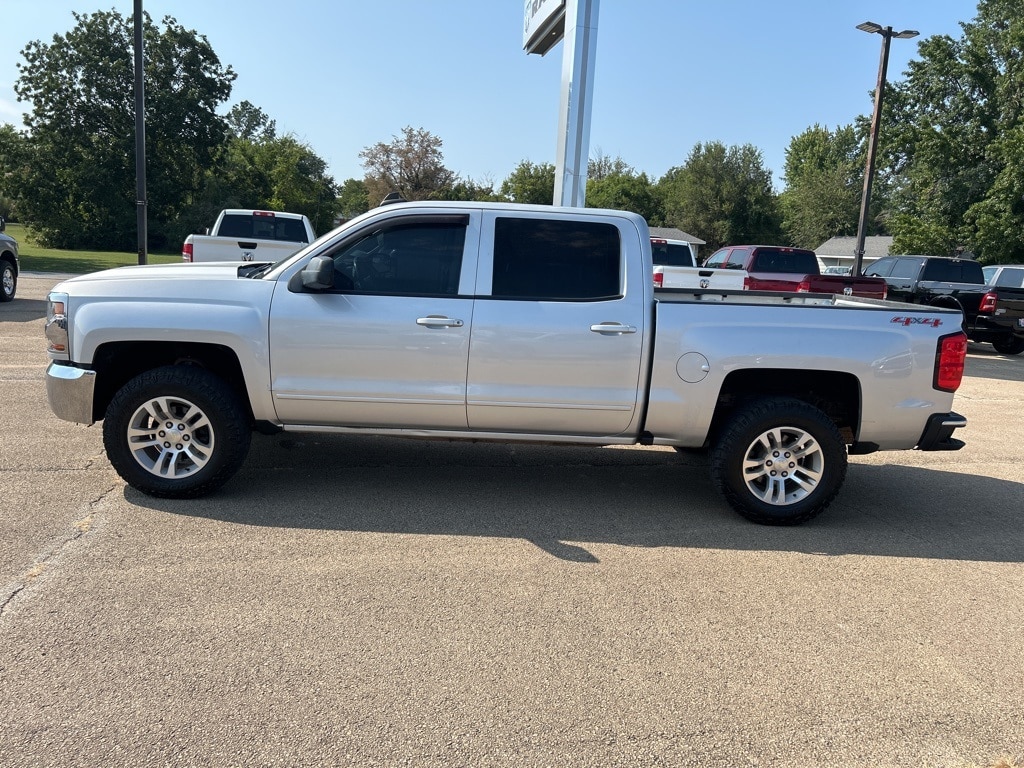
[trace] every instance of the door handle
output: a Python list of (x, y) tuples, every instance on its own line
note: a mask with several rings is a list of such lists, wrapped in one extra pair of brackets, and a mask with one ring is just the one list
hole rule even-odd
[(461, 319), (456, 319), (443, 316), (437, 316), (433, 315), (431, 316), (421, 317), (416, 320), (416, 324), (422, 326), (430, 328), (441, 328), (448, 327), (461, 328), (464, 324)]
[(614, 335), (633, 334), (637, 332), (637, 328), (634, 326), (623, 325), (615, 322), (603, 322), (589, 326), (591, 331), (597, 333), (604, 335)]

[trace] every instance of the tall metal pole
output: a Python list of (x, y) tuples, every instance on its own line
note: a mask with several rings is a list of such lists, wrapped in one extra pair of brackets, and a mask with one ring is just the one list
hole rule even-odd
[(884, 94), (891, 37), (906, 39), (918, 36), (918, 32), (914, 30), (905, 30), (895, 34), (891, 26), (883, 27), (873, 22), (864, 22), (856, 27), (862, 31), (881, 34), (883, 38), (871, 125), (868, 143), (866, 165), (857, 235), (854, 254), (853, 276), (862, 274), (867, 223), (870, 207), (870, 201), (876, 160), (877, 146)]
[(566, 0), (566, 10), (562, 81), (554, 196), (553, 205), (584, 207), (585, 203), (595, 59), (596, 53), (599, 0)]
[(134, 0), (134, 58), (135, 80), (135, 133), (137, 221), (138, 264), (143, 265), (147, 263), (147, 243), (148, 237), (147, 224), (146, 176), (145, 120), (143, 28), (143, 15), (142, 0)]

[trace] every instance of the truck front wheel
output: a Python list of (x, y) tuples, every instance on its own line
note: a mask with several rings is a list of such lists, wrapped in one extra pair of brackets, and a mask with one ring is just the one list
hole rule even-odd
[(726, 424), (713, 445), (710, 457), (712, 479), (729, 504), (742, 516), (756, 523), (771, 525), (795, 525), (809, 520), (824, 510), (837, 494), (845, 478), (847, 467), (847, 454), (843, 437), (834, 423), (819, 409), (805, 402), (790, 398), (761, 398), (749, 403), (736, 412)]
[(173, 365), (150, 370), (132, 379), (116, 393), (106, 411), (103, 426), (103, 440), (108, 457), (118, 474), (131, 486), (148, 495), (169, 498), (192, 498), (208, 494), (223, 485), (240, 467), (249, 449), (251, 433), (248, 415), (239, 398), (223, 380), (203, 368), (185, 365)]

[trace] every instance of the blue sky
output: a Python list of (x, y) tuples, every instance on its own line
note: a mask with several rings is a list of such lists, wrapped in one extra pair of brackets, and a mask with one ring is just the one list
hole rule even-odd
[[(169, 14), (207, 37), (218, 56), (238, 73), (230, 103), (250, 100), (276, 121), (279, 133), (291, 132), (326, 161), (337, 182), (364, 175), (357, 153), (378, 141), (388, 142), (406, 126), (421, 127), (442, 138), (446, 166), (465, 178), (498, 184), (523, 160), (555, 163), (563, 45), (542, 57), (522, 51), (523, 0), (293, 0), (288, 3), (248, 0), (244, 4), (204, 0), (144, 0), (144, 8), (157, 21)], [(900, 79), (920, 40), (937, 33), (960, 37), (959, 23), (973, 20), (978, 5), (971, 0), (720, 0), (600, 0), (590, 153), (618, 157), (655, 179), (684, 162), (696, 142), (720, 141), (727, 145), (752, 144), (760, 149), (780, 188), (785, 152), (791, 138), (816, 123), (833, 128), (870, 113), (882, 38), (854, 29), (863, 20), (922, 33), (920, 39), (892, 41), (889, 81)], [(24, 44), (67, 32), (75, 25), (72, 13), (114, 9), (131, 18), (132, 0), (2, 0), (0, 7), (0, 121), (20, 126), (25, 104), (18, 103), (13, 88)]]

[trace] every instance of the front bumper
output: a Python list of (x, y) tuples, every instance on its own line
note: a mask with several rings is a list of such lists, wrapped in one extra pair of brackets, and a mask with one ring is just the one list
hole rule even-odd
[(96, 372), (67, 365), (51, 362), (46, 371), (46, 385), (48, 401), (51, 409), (56, 416), (64, 420), (89, 425), (93, 424), (93, 398), (95, 386)]
[(955, 429), (966, 426), (966, 418), (959, 414), (952, 412), (945, 414), (934, 414), (930, 416), (917, 446), (920, 451), (945, 451), (960, 450), (966, 444), (960, 440), (951, 437)]

